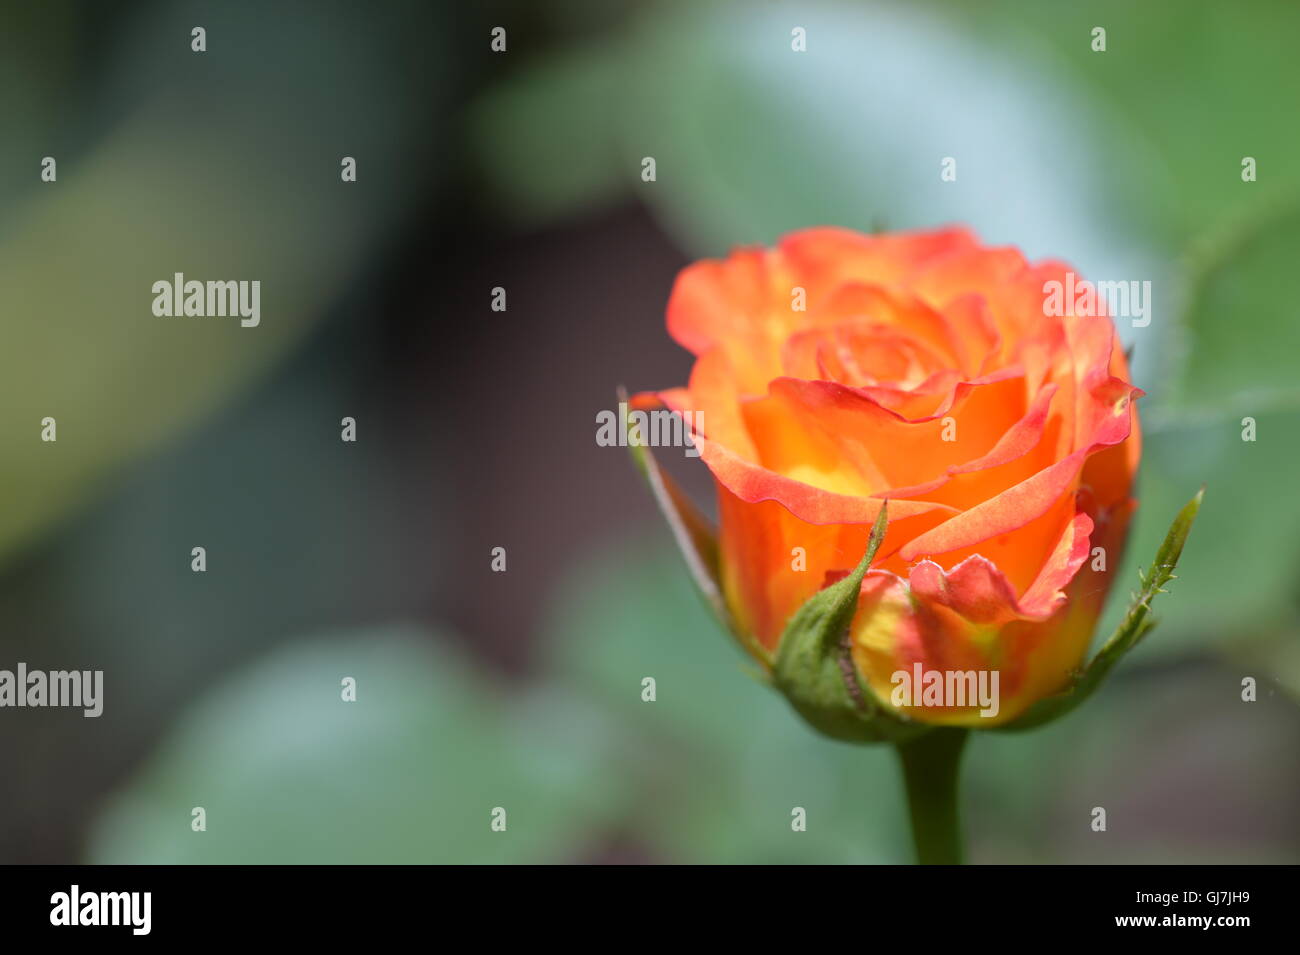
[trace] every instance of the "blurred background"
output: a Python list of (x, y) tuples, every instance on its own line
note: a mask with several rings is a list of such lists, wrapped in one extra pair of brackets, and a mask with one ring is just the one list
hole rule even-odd
[[(822, 741), (743, 671), (741, 656), (708, 617), (624, 450), (595, 445), (595, 415), (629, 390), (683, 384), (691, 363), (662, 327), (667, 291), (683, 264), (808, 225), (910, 228), (961, 222), (1032, 257), (1063, 257), (1090, 278), (1152, 280), (1153, 322), (1120, 331), (1135, 351), (1146, 442), (1139, 519), (1100, 634), (1108, 633), (1178, 507), (1206, 482), (1207, 497), (1171, 594), (1155, 604), (1162, 623), (1088, 706), (1042, 732), (978, 735), (966, 751), (966, 810), (973, 862), (1300, 862), (1300, 511), (1293, 497), (1300, 436), (1300, 245), (1299, 6), (1292, 3), (708, 3), (590, 0), (459, 3), (49, 3), (0, 6), (0, 668), (104, 670), (104, 715), (61, 709), (0, 710), (0, 862), (909, 862), (902, 784), (891, 751)], [(262, 281), (262, 324), (153, 317), (150, 284), (173, 274)], [(1091, 807), (1107, 807), (1109, 831), (1090, 831)], [(943, 156), (958, 158), (958, 182), (939, 181)], [(340, 182), (340, 157), (357, 158), (357, 182)], [(489, 831), (492, 808), (508, 810), (507, 833)], [(58, 442), (39, 440), (44, 416), (58, 419)], [(57, 182), (39, 180), (42, 157), (57, 158)], [(357, 419), (357, 442), (340, 441), (341, 417)], [(1258, 680), (1258, 702), (1240, 702), (1244, 676)], [(807, 809), (808, 831), (791, 832), (791, 807)], [(207, 52), (190, 52), (192, 27), (207, 29)], [(658, 702), (640, 702), (644, 676), (657, 679)], [(207, 572), (191, 572), (192, 547), (207, 548)], [(681, 475), (706, 498), (702, 464)], [(1257, 419), (1258, 441), (1241, 441), (1242, 417)], [(656, 158), (657, 181), (641, 181), (642, 157)], [(507, 572), (491, 571), (492, 548), (506, 548)], [(1241, 181), (1245, 156), (1257, 159), (1258, 182)], [(351, 676), (358, 701), (340, 702), (340, 680)], [(207, 832), (190, 831), (195, 806), (207, 810)], [(791, 51), (792, 28), (806, 29), (807, 52)], [(507, 289), (507, 311), (490, 309), (495, 286)], [(506, 52), (489, 48), (495, 26), (506, 28)]]

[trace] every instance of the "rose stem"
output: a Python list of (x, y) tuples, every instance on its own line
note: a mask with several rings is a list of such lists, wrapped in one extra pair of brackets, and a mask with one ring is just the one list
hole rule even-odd
[(921, 864), (962, 864), (963, 851), (958, 805), (960, 759), (968, 734), (967, 729), (940, 727), (897, 745), (902, 765), (917, 861)]

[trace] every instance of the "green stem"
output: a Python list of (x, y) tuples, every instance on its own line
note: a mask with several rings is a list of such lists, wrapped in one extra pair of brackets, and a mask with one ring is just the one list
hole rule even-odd
[(907, 794), (914, 843), (919, 864), (962, 864), (963, 846), (958, 812), (959, 766), (964, 745), (969, 734), (966, 729), (940, 727), (898, 744)]

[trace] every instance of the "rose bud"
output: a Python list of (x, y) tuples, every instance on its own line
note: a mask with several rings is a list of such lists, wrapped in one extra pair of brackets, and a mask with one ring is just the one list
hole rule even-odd
[[(697, 423), (693, 441), (716, 482), (719, 526), (716, 546), (650, 460), (652, 482), (676, 514), (680, 540), (691, 543), (719, 609), (742, 642), (804, 715), (831, 735), (864, 739), (897, 738), (925, 723), (987, 728), (1017, 720), (1032, 704), (1068, 689), (1081, 664), (1120, 557), (1134, 503), (1129, 496), (1141, 451), (1135, 388), (1104, 300), (1051, 302), (1053, 288), (1086, 288), (1061, 262), (1028, 263), (1017, 249), (984, 247), (964, 229), (876, 235), (820, 227), (788, 235), (773, 249), (739, 249), (725, 260), (693, 263), (678, 276), (667, 309), (668, 332), (696, 356), (688, 386), (637, 397), (634, 407), (664, 406)], [(885, 513), (877, 546), (865, 560), (874, 522)]]

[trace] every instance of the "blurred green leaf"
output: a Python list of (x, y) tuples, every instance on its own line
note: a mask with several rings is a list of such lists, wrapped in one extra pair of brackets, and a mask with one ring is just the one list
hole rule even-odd
[[(0, 560), (87, 496), (114, 468), (208, 411), (267, 369), (295, 343), (366, 261), (367, 251), (411, 200), (401, 176), (419, 164), (424, 151), (405, 119), (431, 105), (404, 93), (413, 76), (395, 74), (390, 66), (403, 24), (322, 3), (290, 19), (265, 16), (248, 7), (213, 8), (206, 16), (210, 50), (201, 56), (189, 51), (190, 14), (182, 7), (127, 21), (121, 46), (105, 49), (103, 73), (95, 75), (99, 109), (89, 113), (106, 127), (63, 133), (76, 150), (28, 142), (22, 167), (33, 185), (5, 211), (0, 241), (0, 308), (5, 332), (0, 361), (5, 400), (0, 416), (0, 498)], [(258, 327), (241, 327), (238, 318), (155, 317), (151, 284), (179, 273), (196, 280), (255, 280), (261, 282), (261, 319)], [(341, 155), (360, 157), (358, 182), (343, 184), (339, 174)], [(58, 163), (58, 181), (39, 183), (40, 157), (53, 152)], [(58, 442), (41, 442), (41, 421), (48, 416), (57, 420)], [(329, 64), (349, 62), (345, 78)], [(68, 121), (82, 114), (68, 104)]]
[[(542, 693), (509, 697), (428, 636), (407, 627), (292, 645), (224, 683), (186, 712), (147, 764), (100, 818), (91, 837), (90, 860), (105, 863), (460, 863), (564, 861), (598, 843), (609, 807), (621, 801), (618, 780), (600, 771), (601, 752), (608, 742), (597, 719), (577, 703)], [(207, 811), (207, 832), (191, 832), (191, 810), (200, 805)], [(341, 700), (341, 680), (349, 676), (356, 679), (356, 702)], [(490, 831), (493, 808), (506, 808), (507, 831)]]
[(626, 81), (626, 53), (619, 41), (607, 41), (602, 44), (544, 56), (511, 76), (510, 80), (489, 90), (470, 108), (469, 141), (478, 167), (491, 186), (495, 210), (519, 226), (538, 226), (609, 203), (629, 190), (633, 180), (620, 165), (620, 149), (616, 137), (619, 95)]
[[(737, 244), (772, 241), (783, 232), (811, 225), (834, 224), (863, 229), (882, 223), (897, 229), (964, 221), (994, 242), (1014, 242), (1032, 256), (1066, 256), (1086, 269), (1116, 266), (1126, 251), (1143, 255), (1141, 241), (1119, 229), (1124, 205), (1078, 147), (1104, 116), (1030, 47), (1012, 61), (974, 43), (938, 14), (915, 8), (724, 3), (675, 5), (640, 36), (632, 105), (619, 112), (628, 159), (655, 155), (659, 181), (636, 186), (688, 248), (716, 255)], [(1107, 154), (1115, 177), (1134, 171), (1141, 155), (1131, 152)], [(808, 52), (791, 51), (791, 26), (806, 28)], [(944, 156), (957, 159), (958, 179), (947, 183), (939, 175)]]
[(1135, 570), (1143, 555), (1152, 551), (1163, 532), (1163, 516), (1178, 507), (1190, 482), (1205, 482), (1208, 498), (1197, 520), (1199, 545), (1185, 551), (1178, 575), (1187, 583), (1161, 604), (1161, 639), (1146, 642), (1134, 652), (1139, 658), (1184, 653), (1191, 647), (1222, 644), (1253, 630), (1280, 626), (1294, 618), (1297, 592), (1296, 566), (1300, 561), (1300, 512), (1287, 504), (1294, 492), (1295, 449), (1300, 446), (1300, 412), (1271, 411), (1258, 415), (1256, 442), (1243, 441), (1241, 419), (1217, 417), (1190, 419), (1146, 433), (1138, 496), (1140, 504), (1126, 559), (1111, 596), (1117, 610), (1124, 606), (1125, 591), (1139, 585)]
[(1203, 242), (1193, 256), (1185, 327), (1187, 359), (1176, 388), (1178, 403), (1207, 414), (1234, 412), (1238, 417), (1283, 407), (1300, 412), (1300, 381), (1296, 374), (1296, 357), (1300, 352), (1300, 326), (1296, 304), (1300, 299), (1300, 205), (1291, 204), (1260, 215), (1225, 234)]
[[(1178, 0), (1096, 0), (1085, 5), (1026, 3), (1014, 0), (975, 5), (948, 0), (948, 10), (976, 40), (1019, 60), (1030, 48), (1050, 51), (1057, 72), (1106, 115), (1105, 125), (1121, 135), (1079, 140), (1079, 146), (1097, 151), (1096, 162), (1109, 166), (1110, 187), (1123, 193), (1139, 214), (1125, 221), (1158, 237), (1165, 248), (1181, 248), (1189, 237), (1233, 222), (1245, 209), (1264, 207), (1293, 197), (1300, 182), (1300, 166), (1289, 159), (1300, 152), (1300, 125), (1279, 120), (1300, 100), (1300, 71), (1294, 70), (1294, 37), (1300, 33), (1300, 4), (1266, 2), (1189, 5)], [(1113, 161), (1117, 153), (1145, 153), (1143, 176), (1128, 182)], [(1259, 181), (1248, 184), (1241, 181), (1241, 159), (1249, 155), (1259, 161)], [(1106, 52), (1092, 51), (1092, 29), (1106, 28)]]

